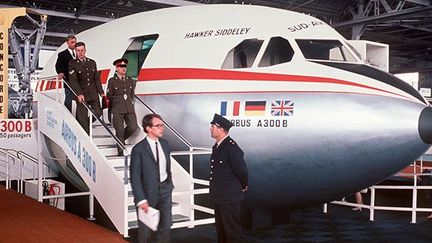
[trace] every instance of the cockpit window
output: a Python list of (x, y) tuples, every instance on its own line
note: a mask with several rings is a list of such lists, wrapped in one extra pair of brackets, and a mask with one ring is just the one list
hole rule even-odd
[(301, 40), (297, 39), (296, 41), (303, 54), (306, 59), (310, 59), (331, 61), (346, 62), (357, 62), (355, 58), (341, 42), (337, 40)]
[(259, 64), (259, 67), (264, 67), (271, 66), (291, 61), (292, 58), (294, 54), (294, 51), (291, 46), (289, 42), (285, 39), (281, 37), (272, 37), (270, 40), (268, 45)]
[(226, 57), (222, 66), (222, 69), (250, 68), (252, 66), (261, 47), (264, 40), (256, 39), (248, 39), (243, 41), (235, 47), (229, 51)]

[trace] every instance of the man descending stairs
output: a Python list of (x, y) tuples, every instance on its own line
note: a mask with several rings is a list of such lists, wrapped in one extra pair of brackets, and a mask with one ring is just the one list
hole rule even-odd
[[(129, 229), (138, 228), (138, 224), (136, 208), (130, 182), (129, 171), (129, 167), (125, 167), (125, 163), (130, 164), (129, 155), (125, 156), (118, 156), (117, 146), (113, 138), (108, 133), (103, 126), (95, 122), (93, 126), (92, 135), (93, 142), (96, 144), (99, 150), (107, 159), (107, 160), (120, 178), (128, 177), (127, 186), (127, 215), (128, 227)], [(188, 206), (182, 205), (180, 203), (172, 201), (172, 220), (174, 224), (177, 223), (188, 221), (189, 217), (184, 215), (187, 214), (187, 210)], [(132, 142), (145, 138), (145, 134), (139, 133), (141, 134), (134, 134)], [(184, 175), (179, 175), (178, 168), (178, 164), (172, 166), (174, 167), (173, 172), (173, 177), (180, 177)], [(126, 141), (125, 147), (129, 154), (134, 145)], [(108, 128), (114, 133), (114, 129), (112, 125), (108, 123)], [(179, 197), (179, 201), (183, 201)]]

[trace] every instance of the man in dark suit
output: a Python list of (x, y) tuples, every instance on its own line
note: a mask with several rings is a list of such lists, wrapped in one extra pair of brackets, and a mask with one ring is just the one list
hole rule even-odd
[(172, 224), (172, 192), (174, 188), (171, 176), (170, 159), (170, 150), (167, 141), (162, 138), (164, 131), (164, 124), (161, 117), (156, 114), (147, 114), (142, 121), (142, 126), (147, 136), (133, 147), (131, 154), (130, 176), (134, 199), (137, 209), (137, 213), (140, 208), (146, 213), (150, 207), (157, 208), (160, 212), (160, 220), (157, 231), (153, 232), (144, 224), (138, 220), (138, 243), (157, 242), (170, 242), (170, 228)]
[[(73, 35), (68, 35), (66, 39), (67, 48), (63, 51), (58, 53), (58, 57), (55, 65), (56, 71), (60, 79), (62, 79), (70, 85), (68, 71), (69, 73), (69, 62), (75, 58), (76, 56), (75, 51), (76, 37)], [(64, 104), (69, 111), (72, 112), (72, 101), (74, 96), (72, 92), (69, 87), (65, 84), (63, 84), (65, 95), (65, 97)]]
[[(111, 112), (113, 116), (112, 122), (116, 132), (116, 135), (120, 141), (124, 144), (126, 139), (135, 132), (138, 127), (134, 104), (134, 101), (136, 81), (131, 78), (126, 76), (128, 59), (116, 59), (113, 64), (116, 68), (116, 73), (113, 77), (109, 79), (108, 83), (107, 96), (110, 101), (111, 107)], [(117, 145), (118, 155), (123, 155), (123, 150)], [(126, 124), (126, 128), (124, 127), (124, 123)]]
[(233, 126), (231, 122), (216, 113), (210, 126), (211, 137), (215, 139), (216, 143), (213, 147), (210, 162), (210, 195), (215, 205), (215, 221), (218, 238), (218, 243), (233, 242), (244, 242), (243, 230), (241, 224), (240, 216), (241, 210), (241, 204), (244, 199), (244, 193), (248, 188), (248, 172), (244, 158), (244, 153), (234, 140), (228, 134), (230, 128)]
[(84, 42), (77, 42), (75, 48), (77, 58), (70, 61), (69, 64), (69, 78), (72, 88), (77, 95), (77, 104), (76, 117), (78, 121), (87, 133), (89, 134), (89, 122), (88, 111), (83, 104), (85, 101), (94, 111), (99, 118), (102, 114), (101, 104), (99, 100), (99, 96), (105, 96), (100, 80), (99, 73), (97, 69), (96, 62), (86, 56), (86, 48)]

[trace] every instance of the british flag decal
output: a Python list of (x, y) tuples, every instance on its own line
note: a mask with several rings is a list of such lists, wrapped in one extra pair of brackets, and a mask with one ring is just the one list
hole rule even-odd
[(293, 116), (294, 106), (294, 101), (286, 100), (276, 100), (271, 103), (271, 115), (274, 116)]

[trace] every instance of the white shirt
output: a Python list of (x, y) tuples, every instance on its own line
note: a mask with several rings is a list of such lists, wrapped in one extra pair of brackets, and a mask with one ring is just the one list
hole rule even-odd
[(167, 166), (166, 158), (164, 152), (158, 139), (156, 140), (150, 139), (152, 138), (147, 137), (147, 140), (153, 153), (155, 159), (157, 158), (156, 153), (156, 141), (158, 146), (159, 160), (159, 166), (160, 178), (160, 182), (162, 182), (166, 180), (168, 175), (167, 174), (166, 168)]
[[(157, 142), (159, 157), (159, 168), (160, 178), (160, 182), (162, 182), (166, 180), (168, 176), (166, 168), (167, 168), (167, 163), (166, 159), (165, 154), (158, 139), (154, 140), (150, 138), (147, 135), (147, 141), (149, 144), (153, 154), (153, 155), (156, 161), (157, 158), (156, 153), (156, 142)], [(137, 206), (138, 207), (143, 204), (147, 202), (147, 200), (141, 200), (136, 204)]]
[(68, 50), (73, 58), (75, 59), (76, 57), (75, 51), (73, 49), (69, 49), (68, 47)]

